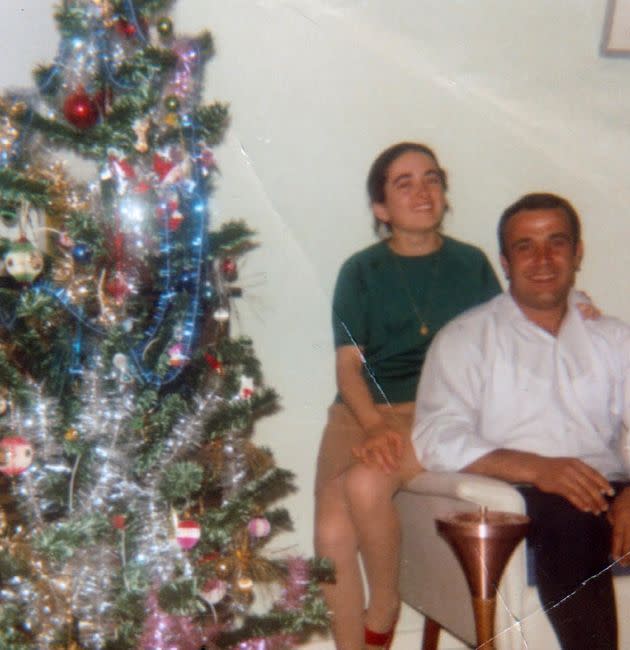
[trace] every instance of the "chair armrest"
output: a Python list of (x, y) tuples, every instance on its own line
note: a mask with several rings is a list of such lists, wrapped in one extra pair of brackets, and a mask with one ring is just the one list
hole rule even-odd
[(525, 504), (523, 498), (515, 487), (507, 482), (479, 475), (460, 472), (421, 472), (403, 487), (403, 491), (426, 496), (444, 497), (462, 500), (495, 510), (519, 513), (525, 513)]

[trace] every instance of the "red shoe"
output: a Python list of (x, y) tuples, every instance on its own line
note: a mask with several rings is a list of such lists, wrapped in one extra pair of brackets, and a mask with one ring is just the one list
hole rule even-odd
[(382, 646), (385, 650), (389, 650), (390, 647), (393, 640), (394, 632), (394, 626), (389, 631), (381, 633), (373, 631), (366, 627), (365, 628), (365, 635), (364, 640), (367, 645)]

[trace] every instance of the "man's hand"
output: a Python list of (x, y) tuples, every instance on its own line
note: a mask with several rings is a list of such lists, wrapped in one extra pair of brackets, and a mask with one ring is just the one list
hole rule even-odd
[(403, 450), (403, 438), (401, 434), (383, 423), (373, 427), (367, 431), (367, 439), (359, 446), (353, 448), (352, 450), (355, 457), (362, 462), (370, 466), (378, 467), (386, 473), (390, 473), (399, 469)]
[(611, 496), (615, 493), (609, 482), (596, 470), (580, 460), (572, 458), (565, 458), (537, 457), (533, 462), (533, 484), (544, 492), (556, 494), (564, 497), (579, 510), (599, 514), (608, 510), (608, 503), (604, 495)]
[(614, 559), (619, 561), (622, 566), (630, 566), (630, 488), (625, 488), (614, 500), (610, 508), (608, 515), (608, 519), (612, 527), (612, 536), (611, 553)]
[(506, 449), (498, 449), (481, 457), (466, 467), (464, 471), (490, 476), (514, 483), (530, 483), (544, 492), (560, 495), (565, 498), (576, 508), (583, 511), (599, 514), (608, 510), (608, 503), (604, 495), (611, 496), (615, 493), (609, 482), (594, 468), (575, 458), (547, 457), (532, 453)]

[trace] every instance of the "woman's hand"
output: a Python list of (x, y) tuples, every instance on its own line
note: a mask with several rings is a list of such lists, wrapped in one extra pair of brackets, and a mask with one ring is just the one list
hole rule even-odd
[(578, 302), (576, 302), (576, 306), (583, 320), (598, 320), (602, 315), (599, 309), (592, 301), (590, 297), (583, 291), (580, 290), (576, 291), (578, 298)]
[(352, 449), (353, 455), (359, 460), (369, 466), (376, 467), (389, 474), (399, 469), (403, 450), (403, 437), (399, 432), (382, 423), (372, 427), (366, 431), (367, 435), (366, 439), (361, 445), (357, 446)]

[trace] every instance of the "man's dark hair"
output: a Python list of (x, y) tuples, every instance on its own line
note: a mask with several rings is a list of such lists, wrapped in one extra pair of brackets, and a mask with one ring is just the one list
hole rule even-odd
[(569, 201), (559, 196), (549, 193), (530, 193), (522, 197), (506, 209), (501, 216), (499, 222), (497, 231), (500, 251), (501, 254), (507, 257), (505, 234), (508, 222), (514, 215), (522, 211), (529, 211), (545, 209), (558, 209), (563, 211), (567, 217), (573, 241), (573, 246), (576, 247), (581, 239), (581, 227), (579, 217), (575, 209)]
[[(385, 186), (389, 169), (392, 163), (401, 156), (406, 153), (411, 152), (419, 153), (429, 157), (435, 162), (437, 169), (444, 191), (448, 190), (447, 183), (447, 175), (444, 169), (442, 169), (436, 156), (432, 149), (424, 144), (411, 142), (401, 142), (389, 147), (379, 154), (372, 164), (369, 171), (367, 179), (367, 190), (370, 203), (383, 203), (385, 199)], [(382, 223), (375, 218), (374, 227), (377, 234)]]

